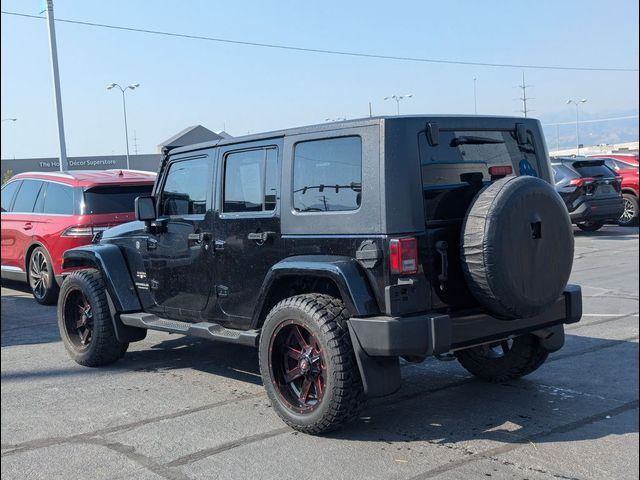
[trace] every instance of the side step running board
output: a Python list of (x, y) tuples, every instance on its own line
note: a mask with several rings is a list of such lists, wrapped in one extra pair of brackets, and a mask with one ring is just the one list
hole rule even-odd
[(146, 313), (132, 313), (128, 314), (121, 314), (120, 319), (125, 325), (142, 328), (186, 335), (232, 343), (256, 347), (258, 346), (259, 330), (248, 330), (247, 331), (228, 329), (218, 324), (206, 322), (192, 323), (178, 321), (174, 320), (164, 319), (152, 314)]

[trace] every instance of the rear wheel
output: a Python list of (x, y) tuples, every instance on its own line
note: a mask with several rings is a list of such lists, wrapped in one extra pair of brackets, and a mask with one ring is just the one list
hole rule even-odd
[(51, 259), (47, 251), (42, 247), (37, 247), (32, 252), (29, 258), (28, 271), (28, 282), (35, 300), (39, 303), (45, 305), (52, 305), (56, 303), (59, 292), (59, 287), (56, 280)]
[(579, 228), (584, 231), (589, 232), (593, 232), (598, 230), (603, 227), (604, 223), (603, 221), (586, 221), (577, 224), (578, 228)]
[(626, 193), (623, 194), (624, 208), (623, 212), (617, 221), (620, 226), (632, 226), (638, 223), (639, 207), (638, 198), (632, 194)]
[(123, 356), (128, 347), (128, 343), (122, 343), (117, 340), (108, 306), (103, 282), (99, 273), (93, 270), (80, 270), (72, 273), (65, 280), (62, 286), (58, 303), (58, 324), (61, 336), (66, 349), (73, 360), (82, 365), (92, 367), (106, 365), (114, 362)]
[(363, 388), (346, 324), (348, 314), (342, 301), (327, 295), (315, 294), (306, 294), (288, 298), (277, 304), (268, 315), (262, 330), (259, 349), (260, 368), (264, 385), (275, 411), (289, 425), (295, 429), (310, 434), (317, 434), (334, 430), (352, 418), (358, 413), (363, 402)]
[(474, 375), (491, 382), (503, 382), (515, 379), (531, 373), (540, 367), (546, 360), (549, 352), (541, 346), (537, 336), (530, 334), (519, 337), (459, 351), (455, 353), (458, 360), (465, 369)]

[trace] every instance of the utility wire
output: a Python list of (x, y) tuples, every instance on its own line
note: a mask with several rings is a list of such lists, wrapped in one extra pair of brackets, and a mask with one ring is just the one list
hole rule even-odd
[[(625, 116), (605, 118), (588, 120), (580, 120), (580, 124), (587, 123), (596, 123), (600, 122), (611, 121), (631, 119), (638, 119), (640, 115), (628, 115), (630, 116)], [(565, 122), (553, 123), (543, 124), (543, 126), (547, 126), (570, 125), (575, 125), (575, 120), (570, 122)]]
[[(56, 22), (110, 29), (166, 36), (231, 44), (313, 53), (400, 61), (471, 66), (479, 66), (503, 68), (534, 69), (572, 71), (632, 72), (639, 72), (639, 68), (578, 67), (545, 65), (533, 65), (502, 63), (493, 63), (435, 59), (375, 54), (334, 50), (300, 47), (288, 45), (244, 41), (196, 35), (162, 31), (82, 21), (56, 18)], [(40, 16), (2, 10), (1, 13), (7, 15), (37, 19), (45, 19)]]

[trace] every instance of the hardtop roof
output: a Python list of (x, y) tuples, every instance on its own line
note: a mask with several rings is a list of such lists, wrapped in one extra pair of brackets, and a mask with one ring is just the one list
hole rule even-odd
[(242, 136), (227, 138), (180, 147), (169, 150), (169, 155), (177, 154), (219, 146), (237, 144), (315, 132), (330, 131), (382, 124), (388, 121), (395, 121), (422, 119), (430, 119), (434, 120), (443, 119), (499, 119), (524, 122), (525, 121), (538, 121), (534, 119), (511, 116), (479, 115), (468, 115), (423, 114), (419, 115), (381, 116), (368, 117), (323, 123), (246, 135)]

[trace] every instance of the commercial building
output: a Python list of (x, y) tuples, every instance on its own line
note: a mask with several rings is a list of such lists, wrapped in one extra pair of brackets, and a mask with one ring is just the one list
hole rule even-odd
[[(158, 145), (158, 153), (165, 147), (171, 148), (230, 137), (226, 132), (216, 133), (200, 125), (186, 128)], [(30, 171), (59, 171), (59, 158), (23, 158), (19, 159), (1, 159), (2, 177)], [(69, 170), (93, 170), (126, 169), (126, 155), (106, 155), (99, 156), (68, 157)], [(161, 153), (149, 154), (129, 155), (129, 164), (131, 169), (157, 172), (161, 158)]]

